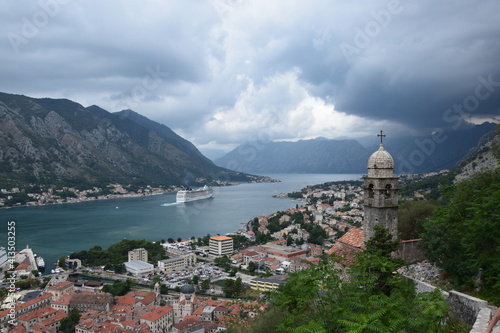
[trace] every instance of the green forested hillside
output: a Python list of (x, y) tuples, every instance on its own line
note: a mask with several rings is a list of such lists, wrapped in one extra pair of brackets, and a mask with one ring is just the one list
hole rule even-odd
[(270, 307), (248, 327), (233, 327), (228, 332), (312, 332), (316, 333), (337, 332), (405, 332), (409, 333), (438, 332), (469, 332), (468, 328), (448, 315), (449, 310), (440, 292), (416, 294), (413, 283), (398, 275), (393, 274), (400, 264), (397, 260), (391, 258), (390, 253), (398, 246), (398, 242), (387, 241), (390, 236), (386, 230), (382, 228), (376, 231), (373, 241), (368, 243), (366, 251), (357, 255), (357, 261), (345, 272), (336, 268), (334, 260), (324, 265), (291, 274), (286, 284), (270, 294), (269, 299)]
[(447, 205), (436, 209), (431, 217), (424, 222), (422, 235), (423, 243), (428, 259), (449, 274), (453, 287), (460, 290), (477, 291), (481, 297), (500, 305), (500, 168), (493, 171), (478, 174), (472, 178), (461, 182), (446, 191), (446, 195), (450, 201)]

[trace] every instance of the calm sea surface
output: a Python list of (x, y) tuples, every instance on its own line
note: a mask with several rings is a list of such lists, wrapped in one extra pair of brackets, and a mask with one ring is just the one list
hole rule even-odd
[(48, 268), (60, 257), (76, 251), (87, 249), (97, 244), (104, 248), (123, 239), (165, 240), (170, 237), (186, 239), (192, 236), (216, 235), (236, 231), (245, 223), (257, 216), (265, 215), (295, 207), (298, 202), (288, 199), (272, 198), (276, 194), (297, 191), (308, 185), (320, 184), (328, 181), (345, 180), (360, 180), (361, 174), (276, 174), (268, 176), (282, 181), (278, 183), (252, 184), (243, 184), (235, 186), (214, 188), (214, 198), (183, 204), (175, 204), (175, 194), (156, 195), (143, 198), (130, 198), (103, 200), (73, 204), (67, 204), (7, 209), (0, 210), (0, 246), (7, 247), (7, 221), (16, 221), (16, 249), (20, 250), (28, 245), (37, 254), (44, 257)]

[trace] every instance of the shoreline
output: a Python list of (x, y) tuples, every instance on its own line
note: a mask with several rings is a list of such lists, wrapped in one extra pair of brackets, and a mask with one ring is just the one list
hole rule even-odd
[[(130, 198), (147, 197), (157, 195), (161, 195), (165, 194), (174, 193), (180, 190), (180, 188), (176, 187), (172, 189), (162, 189), (161, 186), (153, 189), (153, 193), (131, 193), (117, 194), (117, 193), (93, 197), (83, 197), (73, 198), (76, 200), (58, 199), (61, 200), (65, 200), (67, 201), (56, 201), (54, 202), (36, 203), (20, 205), (4, 206), (0, 206), (0, 211), (9, 209), (13, 208), (32, 207), (47, 206), (51, 205), (64, 204), (74, 204), (87, 202), (91, 201), (102, 200), (117, 199)], [(241, 184), (262, 183), (270, 183), (281, 182), (281, 180), (273, 179), (268, 177), (267, 181), (262, 181), (262, 180), (258, 182), (254, 181), (246, 182), (233, 182), (224, 184), (210, 185), (211, 186), (221, 187), (230, 186), (236, 186)]]

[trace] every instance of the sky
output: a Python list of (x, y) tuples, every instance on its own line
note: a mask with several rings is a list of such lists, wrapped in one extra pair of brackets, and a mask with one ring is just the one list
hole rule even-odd
[(167, 126), (197, 146), (202, 152), (227, 151), (246, 141), (262, 140), (291, 141), (321, 137), (332, 139), (375, 136), (382, 128), (388, 136), (421, 135), (458, 130), (471, 124), (500, 120), (500, 1), (496, 0), (401, 0), (377, 1), (293, 0), (283, 1), (261, 0), (105, 0), (42, 0), (36, 1), (0, 0), (0, 91), (34, 97), (66, 98), (86, 106), (97, 105), (111, 112), (130, 109)]

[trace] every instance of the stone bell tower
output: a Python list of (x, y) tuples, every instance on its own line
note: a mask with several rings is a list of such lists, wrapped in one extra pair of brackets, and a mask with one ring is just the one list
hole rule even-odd
[(385, 150), (382, 142), (385, 135), (381, 130), (379, 135), (381, 141), (379, 149), (371, 155), (368, 161), (368, 175), (364, 177), (364, 238), (365, 244), (374, 234), (374, 227), (378, 225), (386, 227), (396, 240), (398, 233), (398, 205), (399, 193), (398, 181), (399, 177), (394, 177), (394, 161), (391, 155)]

